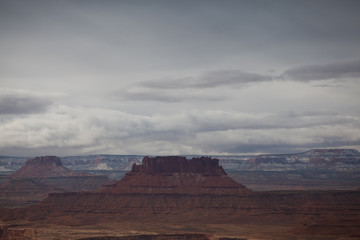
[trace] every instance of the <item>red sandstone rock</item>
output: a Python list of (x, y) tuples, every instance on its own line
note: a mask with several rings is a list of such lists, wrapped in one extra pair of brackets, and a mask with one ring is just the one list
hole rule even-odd
[(219, 160), (206, 157), (194, 158), (188, 161), (185, 157), (175, 156), (170, 156), (168, 157), (156, 157), (152, 158), (148, 157), (143, 158), (142, 165), (138, 165), (134, 164), (131, 172), (134, 173), (141, 172), (147, 174), (177, 173), (193, 173), (200, 174), (223, 175), (227, 175), (223, 169), (219, 164)]

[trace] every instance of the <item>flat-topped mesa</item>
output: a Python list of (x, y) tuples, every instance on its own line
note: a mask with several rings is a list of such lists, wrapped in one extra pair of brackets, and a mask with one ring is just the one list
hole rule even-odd
[(166, 157), (144, 157), (141, 165), (133, 164), (131, 171), (127, 173), (123, 179), (112, 185), (104, 186), (98, 191), (101, 192), (123, 194), (123, 193), (150, 194), (194, 194), (198, 195), (205, 194), (238, 194), (249, 193), (252, 191), (228, 177), (224, 170), (219, 164), (219, 160), (205, 157), (194, 158), (188, 161), (185, 157), (173, 156)]
[(62, 166), (62, 163), (60, 158), (55, 156), (42, 156), (40, 157), (36, 157), (32, 159), (28, 159), (25, 164), (28, 165), (37, 165), (52, 164), (58, 166)]
[(184, 157), (178, 156), (169, 156), (167, 157), (144, 157), (142, 161), (142, 165), (133, 164), (131, 172), (129, 174), (139, 173), (150, 174), (152, 175), (157, 174), (187, 173), (195, 173), (205, 175), (227, 175), (223, 169), (219, 164), (219, 160), (207, 157), (203, 157), (195, 158), (189, 160)]

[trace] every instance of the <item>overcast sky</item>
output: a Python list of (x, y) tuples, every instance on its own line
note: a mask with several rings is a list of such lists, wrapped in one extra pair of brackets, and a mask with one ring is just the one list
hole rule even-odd
[(59, 1), (0, 0), (0, 155), (30, 156), (49, 155), (61, 156), (99, 153), (160, 155), (179, 154), (291, 153), (316, 148), (360, 148), (360, 0), (305, 0), (301, 1), (279, 0), (197, 0)]

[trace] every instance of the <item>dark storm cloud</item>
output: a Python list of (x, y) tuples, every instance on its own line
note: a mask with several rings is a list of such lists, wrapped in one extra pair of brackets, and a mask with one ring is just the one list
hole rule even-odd
[(24, 114), (39, 113), (46, 112), (49, 107), (49, 106), (53, 104), (52, 100), (49, 98), (28, 95), (16, 94), (7, 94), (5, 95), (0, 95), (0, 114)]
[(336, 79), (340, 80), (346, 78), (360, 78), (360, 59), (358, 60), (332, 63), (328, 64), (318, 64), (295, 67), (287, 70), (279, 78), (286, 79), (290, 79), (298, 81), (326, 80), (332, 79)]

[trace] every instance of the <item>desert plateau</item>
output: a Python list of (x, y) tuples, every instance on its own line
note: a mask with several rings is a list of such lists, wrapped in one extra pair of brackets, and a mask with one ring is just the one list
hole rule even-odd
[[(76, 177), (92, 177), (89, 173), (70, 170), (62, 166), (60, 158), (54, 157), (38, 157), (27, 161), (25, 165), (9, 176), (9, 180), (2, 185), (2, 199), (8, 198), (9, 202), (20, 195), (23, 199), (38, 200), (32, 203), (28, 202), (19, 207), (19, 203), (9, 206), (4, 205), (0, 211), (1, 217), (0, 239), (157, 239), (358, 239), (360, 235), (360, 190), (300, 190), (296, 189), (263, 191), (255, 191), (229, 177), (217, 158), (203, 157), (188, 158), (179, 156), (145, 157), (138, 163), (133, 163), (131, 168), (118, 182), (104, 177), (95, 176), (91, 182), (94, 189), (89, 189), (88, 178), (85, 183), (78, 180), (73, 183), (76, 188), (83, 187), (81, 191), (62, 188), (60, 183), (55, 186), (45, 179), (56, 175), (71, 178), (59, 181), (67, 186)], [(344, 153), (355, 152), (347, 150), (333, 150), (321, 151), (317, 150), (317, 162), (323, 155), (331, 155), (334, 163), (334, 154), (342, 156), (342, 162), (358, 162), (358, 159), (344, 160)], [(93, 181), (100, 183), (103, 179), (109, 179), (101, 186), (95, 187)], [(30, 179), (28, 174), (35, 176)]]

